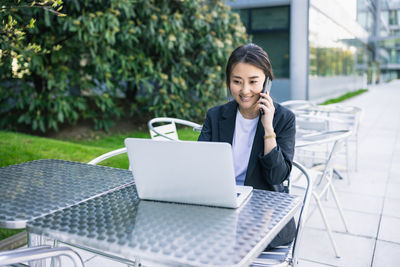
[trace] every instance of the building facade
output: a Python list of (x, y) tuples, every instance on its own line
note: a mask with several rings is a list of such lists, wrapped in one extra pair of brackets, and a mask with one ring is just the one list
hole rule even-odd
[(372, 63), (370, 65), (370, 72), (375, 71), (373, 77), (377, 81), (384, 82), (393, 79), (400, 78), (400, 0), (357, 0), (357, 21), (369, 32), (369, 42), (373, 49)]
[[(339, 95), (349, 91), (366, 88), (368, 61), (372, 55), (371, 48), (368, 44), (368, 32), (356, 21), (356, 14), (357, 0), (291, 0), (237, 0), (227, 2), (233, 10), (239, 13), (248, 33), (252, 37), (252, 41), (265, 49), (270, 57), (276, 78), (273, 83), (271, 94), (278, 101), (293, 99), (306, 99), (319, 101)], [(353, 13), (349, 14), (347, 7), (353, 5)]]

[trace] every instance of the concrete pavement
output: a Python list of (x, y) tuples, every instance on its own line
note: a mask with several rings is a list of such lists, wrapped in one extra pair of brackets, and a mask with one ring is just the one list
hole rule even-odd
[(398, 256), (400, 255), (400, 108), (400, 81), (397, 80), (387, 84), (372, 86), (368, 92), (344, 102), (345, 105), (357, 106), (363, 109), (359, 132), (359, 157), (358, 172), (353, 171), (349, 173), (350, 185), (346, 178), (342, 180), (335, 179), (334, 183), (349, 226), (349, 232), (346, 232), (340, 219), (339, 214), (331, 197), (324, 203), (329, 221), (333, 230), (333, 234), (342, 258), (336, 258), (330, 243), (319, 212), (315, 211), (307, 223), (301, 245), (300, 262), (300, 267), (335, 266), (369, 266), (378, 267), (399, 266)]

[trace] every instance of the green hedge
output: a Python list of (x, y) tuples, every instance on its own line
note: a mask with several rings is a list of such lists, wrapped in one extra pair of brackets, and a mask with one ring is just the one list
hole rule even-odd
[(24, 50), (9, 48), (8, 53), (2, 52), (3, 57), (0, 64), (0, 127), (4, 129), (31, 129), (44, 132), (50, 129), (57, 130), (60, 124), (70, 124), (82, 119), (92, 120), (96, 128), (107, 129), (112, 126), (115, 119), (128, 116), (170, 116), (193, 120), (203, 120), (207, 108), (220, 102), (227, 95), (224, 83), (224, 70), (227, 58), (232, 50), (239, 45), (249, 41), (238, 15), (234, 13), (221, 1), (208, 1), (194, 0), (188, 1), (156, 0), (70, 0), (65, 2), (61, 12), (65, 13), (66, 17), (56, 16), (51, 12), (38, 8), (22, 8), (14, 10), (16, 22), (21, 23), (32, 18), (36, 19), (35, 27), (26, 30), (26, 36), (21, 40), (22, 46), (30, 48)]

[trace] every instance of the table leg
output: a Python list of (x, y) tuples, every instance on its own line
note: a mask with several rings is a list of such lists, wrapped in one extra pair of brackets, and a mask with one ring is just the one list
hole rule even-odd
[[(28, 247), (33, 247), (37, 246), (44, 245), (44, 237), (41, 235), (39, 235), (31, 233), (28, 232)], [(29, 266), (34, 267), (44, 267), (46, 266), (45, 262), (46, 264), (45, 260), (35, 260), (33, 261), (29, 261)]]
[[(54, 267), (61, 267), (61, 262), (60, 257), (52, 257), (51, 260), (51, 265), (49, 266)], [(54, 240), (53, 245), (53, 247), (58, 247), (59, 243), (57, 240)]]
[[(142, 266), (140, 260), (137, 258), (136, 257), (134, 267), (141, 267)], [(131, 265), (127, 265), (130, 267), (131, 267)]]

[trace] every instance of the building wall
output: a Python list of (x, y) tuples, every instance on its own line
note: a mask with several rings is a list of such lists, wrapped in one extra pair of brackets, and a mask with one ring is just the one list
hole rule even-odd
[[(357, 20), (369, 34), (369, 44), (373, 49), (373, 55), (371, 56), (370, 63), (368, 67), (368, 81), (373, 83), (378, 82), (384, 82), (393, 79), (400, 78), (400, 0), (357, 0)], [(376, 76), (376, 80), (372, 78)]]
[(355, 18), (343, 15), (344, 8), (338, 4), (338, 1), (347, 6), (350, 2), (354, 4), (354, 15), (356, 8), (356, 0), (298, 0), (294, 1), (264, 0), (237, 0), (227, 2), (241, 17), (249, 34), (253, 37), (253, 42), (259, 45), (269, 54), (276, 77), (272, 84), (271, 95), (278, 101), (293, 99), (326, 99), (345, 92), (362, 88), (365, 79), (366, 65), (367, 58), (360, 56), (366, 49), (367, 36), (366, 31), (355, 22)]
[(381, 81), (385, 81), (393, 79), (400, 78), (400, 9), (400, 0), (394, 0), (390, 1), (381, 1), (380, 9), (381, 25), (379, 35), (376, 36), (378, 49), (379, 50), (378, 59), (379, 64), (380, 62), (381, 74)]

